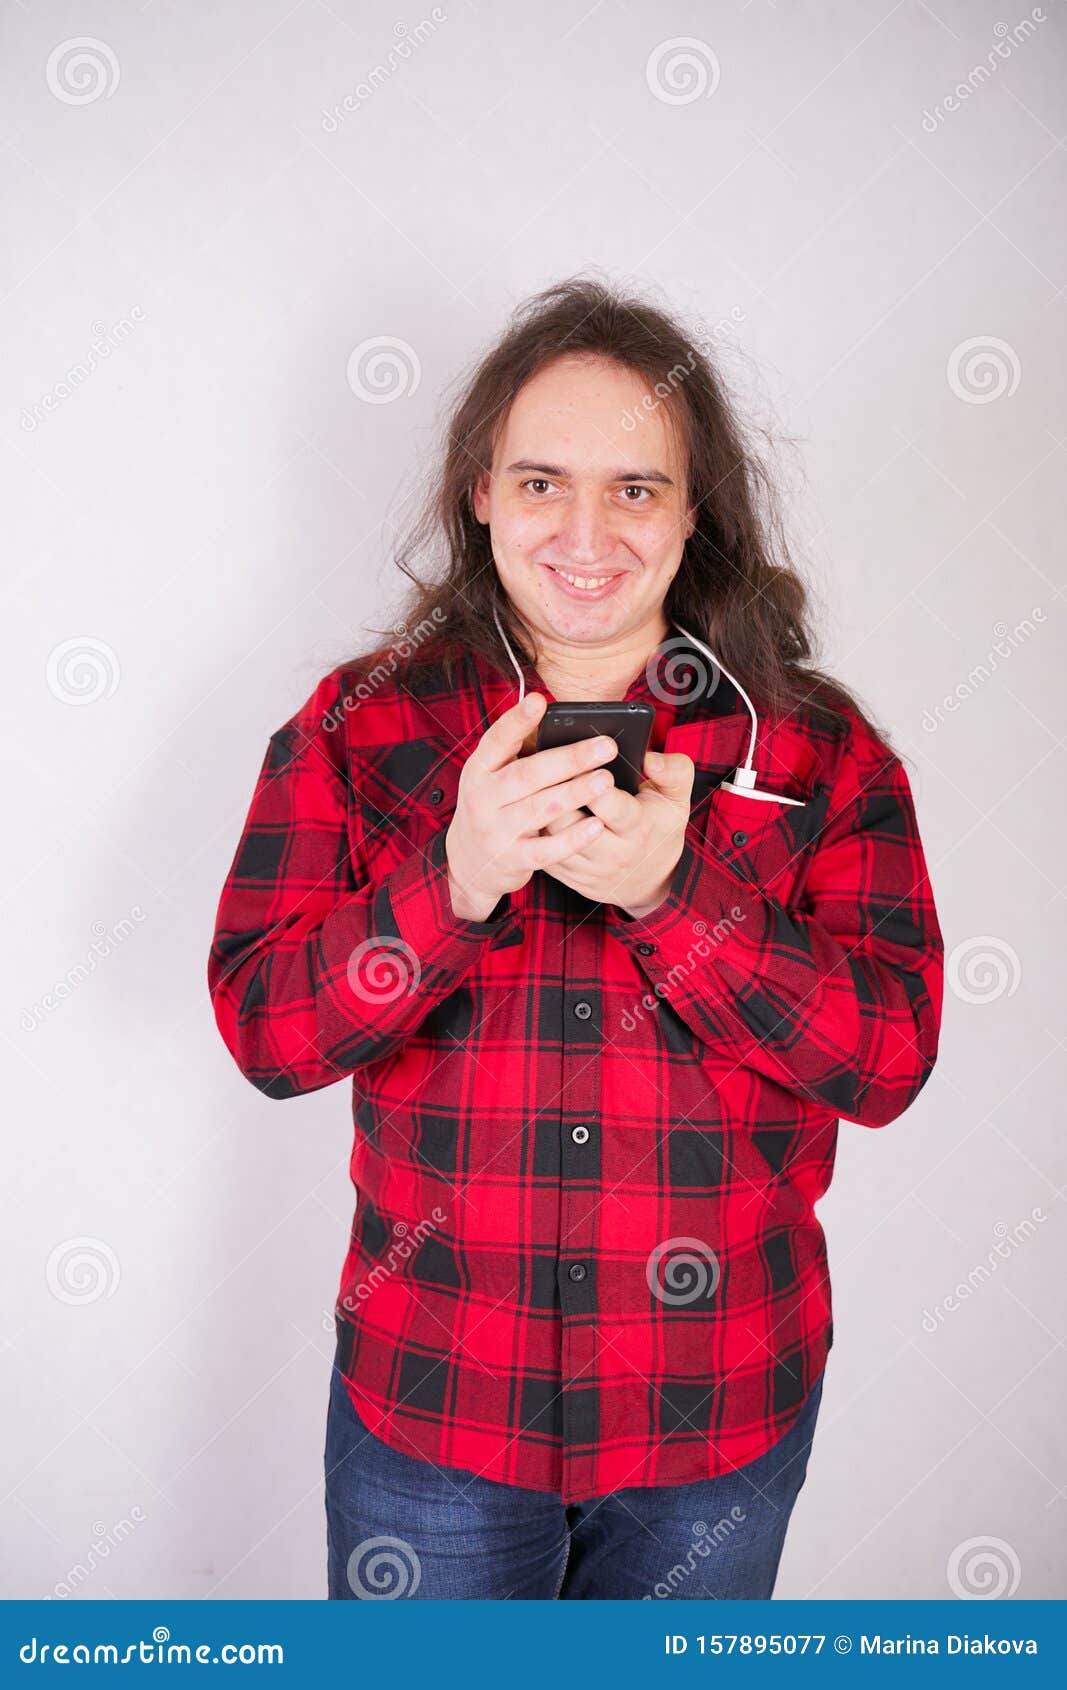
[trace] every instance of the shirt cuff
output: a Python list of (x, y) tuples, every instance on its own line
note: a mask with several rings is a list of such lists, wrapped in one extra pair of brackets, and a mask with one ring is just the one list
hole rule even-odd
[[(698, 850), (686, 839), (665, 900), (653, 910), (640, 917), (632, 917), (615, 905), (609, 906), (608, 929), (644, 958), (661, 949), (668, 959), (686, 954), (696, 941), (706, 940), (720, 960), (740, 961), (744, 951), (763, 936), (767, 913), (762, 897), (703, 850)], [(701, 954), (707, 954), (707, 947), (701, 943)]]
[(374, 932), (383, 937), (383, 924), (413, 950), (424, 966), (465, 968), (472, 960), (471, 951), (481, 947), (485, 941), (516, 943), (522, 931), (522, 918), (510, 893), (502, 894), (487, 919), (471, 921), (455, 914), (452, 906), (446, 846), (446, 825), (434, 833), (425, 852), (415, 851), (389, 875), (374, 900), (373, 918)]

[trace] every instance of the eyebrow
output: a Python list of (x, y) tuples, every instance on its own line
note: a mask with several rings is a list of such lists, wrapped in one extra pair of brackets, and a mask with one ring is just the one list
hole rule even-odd
[[(620, 469), (609, 475), (608, 480), (620, 482), (647, 482), (670, 487), (674, 485), (672, 479), (664, 473), (656, 469)], [(508, 466), (503, 474), (522, 473), (534, 473), (548, 477), (563, 479), (571, 479), (571, 472), (562, 466), (539, 463), (522, 458)]]

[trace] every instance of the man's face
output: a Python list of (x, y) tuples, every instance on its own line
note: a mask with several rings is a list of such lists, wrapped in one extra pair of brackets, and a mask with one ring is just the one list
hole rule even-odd
[(692, 527), (686, 507), (686, 467), (664, 404), (655, 400), (643, 378), (606, 359), (565, 356), (542, 368), (516, 395), (496, 444), (490, 475), (481, 475), (474, 491), (475, 516), (489, 526), (494, 557), (502, 584), (524, 622), (551, 645), (610, 646), (647, 628), (659, 639), (664, 631), (662, 605)]

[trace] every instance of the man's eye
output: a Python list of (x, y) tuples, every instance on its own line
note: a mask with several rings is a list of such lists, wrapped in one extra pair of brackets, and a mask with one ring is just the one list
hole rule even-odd
[[(632, 484), (623, 488), (625, 495), (636, 494), (636, 498), (625, 497), (624, 502), (635, 504), (645, 502), (654, 497), (651, 489), (637, 484)], [(555, 485), (546, 478), (540, 477), (526, 479), (520, 484), (521, 488), (533, 490), (537, 494), (549, 490)]]

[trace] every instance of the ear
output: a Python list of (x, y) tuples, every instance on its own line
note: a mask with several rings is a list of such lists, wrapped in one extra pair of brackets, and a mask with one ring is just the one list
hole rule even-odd
[(488, 487), (489, 477), (483, 469), (471, 490), (471, 501), (476, 518), (482, 525), (487, 524), (489, 519), (488, 496)]

